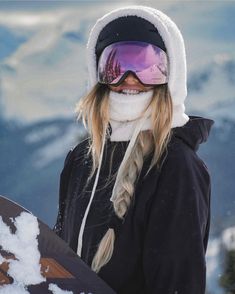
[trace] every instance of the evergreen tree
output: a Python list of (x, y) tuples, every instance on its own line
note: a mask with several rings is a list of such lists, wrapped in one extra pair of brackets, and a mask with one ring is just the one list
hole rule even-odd
[(225, 256), (224, 272), (220, 278), (219, 281), (220, 286), (225, 289), (225, 294), (235, 294), (235, 250), (227, 250)]

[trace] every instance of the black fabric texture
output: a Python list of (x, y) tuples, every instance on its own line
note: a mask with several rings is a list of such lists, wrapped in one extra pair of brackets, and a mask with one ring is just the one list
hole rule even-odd
[(122, 41), (140, 41), (149, 43), (155, 45), (159, 47), (166, 52), (166, 48), (164, 43), (156, 27), (152, 23), (148, 21), (143, 18), (132, 15), (134, 16), (128, 16), (120, 17), (112, 21), (105, 26), (101, 31), (98, 38), (95, 49), (97, 60), (98, 61), (101, 54), (104, 49), (111, 44)]
[[(111, 226), (115, 231), (115, 239), (113, 255), (109, 262), (103, 266), (98, 274), (105, 282), (119, 294), (204, 294), (206, 283), (206, 263), (205, 259), (210, 227), (210, 213), (211, 181), (209, 172), (205, 163), (196, 153), (200, 144), (207, 141), (213, 121), (203, 117), (190, 116), (190, 120), (183, 126), (172, 129), (172, 137), (169, 143), (160, 168), (154, 167), (145, 178), (144, 176), (150, 163), (151, 157), (146, 158), (139, 178), (136, 184), (132, 201), (123, 221), (114, 217), (113, 205), (110, 200), (116, 173), (121, 162), (129, 142), (106, 142), (99, 180), (94, 198), (89, 211), (83, 236), (83, 245), (81, 258), (90, 266), (100, 240)], [(76, 253), (78, 236), (83, 216), (88, 203), (95, 177), (95, 174), (90, 183), (85, 186), (91, 167), (91, 157), (87, 155), (89, 138), (77, 145), (68, 155), (61, 175), (58, 218), (54, 229), (57, 234), (69, 244)], [(110, 167), (111, 157), (113, 163)]]

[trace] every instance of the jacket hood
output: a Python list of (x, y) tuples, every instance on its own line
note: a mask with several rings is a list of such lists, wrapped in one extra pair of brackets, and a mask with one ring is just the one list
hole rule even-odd
[(214, 123), (214, 121), (213, 120), (197, 116), (189, 116), (189, 120), (185, 125), (181, 127), (177, 127), (173, 129), (173, 133), (175, 137), (179, 138), (182, 140), (189, 146), (194, 150), (197, 151), (199, 147), (200, 144), (206, 142), (209, 136), (211, 128)]
[(186, 76), (187, 78), (186, 59), (185, 48), (183, 38), (180, 31), (174, 22), (166, 15), (162, 12), (151, 7), (137, 5), (133, 5), (113, 10), (97, 20), (90, 33), (87, 45), (87, 62), (89, 79), (88, 80), (88, 92), (97, 82), (97, 76), (95, 48), (99, 34), (108, 23), (120, 17), (134, 15), (145, 19), (150, 22), (156, 27), (164, 42), (167, 52), (169, 68), (169, 79), (168, 84), (173, 103), (173, 123), (172, 127), (176, 127), (184, 125), (190, 118), (185, 113), (185, 106), (184, 104), (187, 94)]

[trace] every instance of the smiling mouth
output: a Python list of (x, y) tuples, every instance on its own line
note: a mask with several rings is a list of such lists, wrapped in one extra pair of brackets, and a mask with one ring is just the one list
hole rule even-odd
[(119, 92), (119, 93), (128, 94), (137, 94), (144, 91), (139, 90), (131, 89), (124, 89), (120, 91)]

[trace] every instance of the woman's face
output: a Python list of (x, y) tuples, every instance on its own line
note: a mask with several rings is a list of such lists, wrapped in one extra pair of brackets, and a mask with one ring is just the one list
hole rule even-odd
[(125, 79), (119, 86), (115, 86), (109, 85), (108, 86), (112, 91), (126, 94), (127, 93), (132, 94), (130, 93), (136, 94), (140, 92), (146, 92), (154, 88), (152, 86), (150, 87), (145, 86), (141, 83), (138, 80), (132, 73), (129, 73), (127, 77)]

